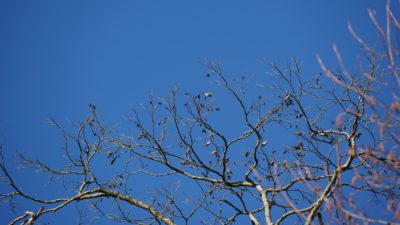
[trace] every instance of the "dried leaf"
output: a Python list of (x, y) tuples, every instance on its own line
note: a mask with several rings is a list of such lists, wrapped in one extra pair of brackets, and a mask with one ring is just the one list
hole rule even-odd
[(355, 203), (353, 199), (353, 198), (350, 197), (348, 201), (350, 207), (355, 208)]
[(398, 101), (394, 101), (391, 106), (391, 109), (395, 112), (400, 112), (400, 108), (399, 103)]
[(393, 209), (394, 205), (394, 199), (390, 199), (387, 205), (387, 210), (390, 211)]
[(337, 127), (341, 127), (343, 123), (342, 124), (342, 119), (343, 113), (341, 113), (337, 115), (336, 119), (336, 123)]
[(355, 185), (358, 179), (355, 175), (352, 179), (351, 183), (353, 184), (351, 185)]
[(368, 96), (366, 99), (368, 104), (372, 106), (375, 106), (376, 104), (376, 98), (372, 96)]

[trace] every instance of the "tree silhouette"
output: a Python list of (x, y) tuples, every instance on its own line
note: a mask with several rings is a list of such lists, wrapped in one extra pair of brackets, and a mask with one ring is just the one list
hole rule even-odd
[[(31, 211), (21, 212), (10, 224), (32, 224), (70, 205), (85, 205), (94, 215), (86, 221), (89, 225), (104, 217), (112, 221), (138, 224), (237, 224), (242, 223), (263, 224), (324, 224), (329, 223), (356, 224), (400, 224), (400, 204), (399, 115), (400, 71), (397, 65), (400, 60), (399, 35), (400, 23), (391, 10), (391, 2), (387, 1), (385, 27), (378, 23), (374, 11), (370, 10), (369, 14), (382, 42), (378, 47), (370, 47), (349, 24), (349, 30), (364, 50), (365, 59), (360, 59), (358, 67), (353, 71), (348, 70), (337, 47), (333, 47), (339, 66), (337, 70), (330, 69), (318, 55), (322, 71), (319, 75), (309, 76), (302, 74), (300, 61), (294, 60), (283, 66), (264, 60), (269, 69), (268, 82), (254, 82), (245, 75), (229, 79), (218, 63), (209, 61), (204, 63), (207, 70), (206, 77), (210, 82), (210, 90), (182, 93), (175, 87), (167, 97), (150, 96), (147, 104), (126, 120), (136, 129), (132, 134), (121, 134), (102, 122), (95, 105), (90, 105), (90, 115), (73, 130), (66, 129), (54, 119), (50, 117), (50, 123), (59, 129), (65, 141), (62, 149), (65, 159), (56, 169), (39, 160), (33, 160), (23, 154), (18, 154), (22, 165), (47, 175), (64, 186), (66, 193), (58, 198), (47, 199), (29, 192), (29, 188), (22, 188), (9, 172), (3, 156), (0, 166), (2, 172), (1, 181), (8, 186), (8, 191), (0, 194), (3, 204), (13, 205), (14, 200), (35, 202)], [(137, 184), (151, 186), (146, 198), (136, 192)], [(107, 167), (114, 174), (106, 179), (98, 171), (98, 167)]]

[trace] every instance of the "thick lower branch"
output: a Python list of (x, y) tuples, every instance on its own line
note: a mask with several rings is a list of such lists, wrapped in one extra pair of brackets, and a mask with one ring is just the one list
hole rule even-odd
[(262, 195), (261, 196), (263, 204), (265, 216), (265, 218), (267, 225), (273, 225), (273, 223), (271, 219), (271, 208), (268, 200), (267, 197), (266, 191), (259, 185), (256, 186), (258, 192)]
[(106, 196), (108, 196), (116, 198), (126, 202), (143, 209), (147, 211), (151, 214), (158, 220), (163, 222), (168, 225), (175, 225), (175, 222), (170, 218), (166, 216), (165, 215), (154, 208), (149, 204), (146, 203), (138, 200), (127, 195), (124, 195), (116, 191), (103, 189), (101, 189), (98, 191), (102, 193)]

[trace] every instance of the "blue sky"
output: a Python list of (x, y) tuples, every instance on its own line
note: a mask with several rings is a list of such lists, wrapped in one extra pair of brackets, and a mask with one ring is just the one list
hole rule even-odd
[[(267, 69), (258, 62), (264, 57), (282, 63), (294, 56), (303, 62), (305, 74), (314, 74), (320, 71), (314, 55), (318, 53), (330, 63), (335, 58), (330, 48), (334, 42), (344, 54), (344, 61), (353, 62), (354, 56), (362, 54), (359, 47), (347, 30), (346, 24), (349, 20), (362, 37), (376, 41), (376, 33), (368, 17), (367, 8), (376, 8), (382, 17), (383, 1), (377, 0), (339, 1), (322, 1), (312, 0), (298, 1), (278, 0), (230, 1), (136, 1), (132, 0), (110, 1), (20, 1), (2, 0), (0, 5), (0, 139), (11, 168), (14, 164), (14, 154), (16, 150), (26, 153), (34, 158), (54, 159), (47, 153), (55, 152), (60, 141), (57, 131), (47, 125), (46, 120), (50, 114), (64, 124), (78, 121), (87, 115), (89, 103), (96, 103), (103, 120), (110, 124), (124, 123), (123, 115), (128, 115), (132, 108), (146, 101), (148, 94), (166, 95), (171, 86), (178, 85), (184, 90), (207, 88), (208, 82), (204, 77), (206, 70), (199, 62), (207, 59), (219, 61), (230, 77), (245, 73), (257, 80), (264, 76)], [(31, 185), (23, 178), (28, 176), (24, 170), (13, 170), (22, 185)], [(35, 184), (35, 188), (40, 188), (40, 184)]]

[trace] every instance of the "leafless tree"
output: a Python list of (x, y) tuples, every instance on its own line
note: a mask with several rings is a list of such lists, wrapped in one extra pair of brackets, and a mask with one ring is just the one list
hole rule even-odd
[[(20, 212), (10, 224), (32, 224), (45, 221), (46, 215), (58, 212), (72, 205), (84, 205), (85, 209), (79, 208), (80, 223), (94, 223), (101, 219), (134, 224), (277, 224), (400, 224), (400, 160), (399, 155), (400, 71), (397, 65), (400, 61), (400, 23), (391, 9), (391, 2), (387, 1), (385, 25), (378, 24), (374, 10), (369, 10), (369, 14), (382, 42), (380, 47), (371, 47), (348, 25), (350, 31), (364, 50), (364, 58), (360, 58), (358, 69), (349, 72), (337, 47), (333, 47), (340, 69), (330, 70), (321, 57), (317, 57), (323, 72), (312, 76), (302, 74), (300, 61), (293, 60), (284, 66), (263, 60), (269, 71), (267, 82), (254, 82), (247, 76), (238, 76), (230, 80), (217, 62), (204, 62), (211, 89), (196, 93), (186, 92), (182, 93), (175, 87), (167, 97), (150, 96), (148, 103), (127, 119), (136, 130), (131, 134), (120, 134), (101, 122), (95, 105), (90, 105), (90, 115), (78, 125), (76, 131), (69, 131), (52, 118), (49, 122), (60, 130), (65, 141), (62, 149), (65, 159), (56, 169), (39, 160), (32, 160), (24, 154), (18, 154), (22, 165), (48, 175), (65, 186), (66, 193), (58, 198), (50, 199), (30, 193), (28, 188), (20, 187), (17, 180), (10, 174), (3, 156), (0, 164), (2, 185), (7, 184), (7, 191), (0, 194), (3, 205), (12, 205), (16, 199), (35, 203), (31, 211)], [(98, 167), (108, 167), (114, 174), (109, 180), (101, 177)], [(96, 214), (85, 221), (83, 215), (85, 210)], [(147, 190), (146, 195), (140, 194), (136, 190)]]

